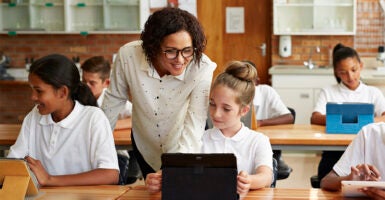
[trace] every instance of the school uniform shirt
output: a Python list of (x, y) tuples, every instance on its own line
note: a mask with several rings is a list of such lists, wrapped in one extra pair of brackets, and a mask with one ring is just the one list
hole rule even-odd
[(314, 109), (314, 112), (318, 112), (324, 115), (326, 114), (326, 106), (327, 102), (351, 102), (370, 103), (374, 104), (375, 116), (381, 116), (384, 111), (385, 113), (385, 99), (381, 91), (377, 88), (372, 86), (367, 86), (362, 81), (356, 89), (357, 90), (351, 90), (348, 88), (341, 82), (341, 83), (327, 87), (322, 89), (319, 96), (318, 101)]
[(256, 169), (260, 166), (264, 165), (272, 169), (272, 150), (270, 142), (268, 137), (261, 133), (252, 130), (242, 124), (242, 128), (231, 138), (225, 137), (219, 129), (214, 127), (214, 128), (206, 130), (202, 138), (203, 145), (202, 148), (202, 153), (232, 153), (236, 156), (237, 160), (237, 166), (238, 172), (242, 171), (242, 170), (247, 172), (250, 174), (256, 174)]
[(340, 176), (348, 176), (351, 172), (351, 166), (356, 166), (359, 164), (367, 164), (374, 165), (379, 171), (381, 175), (381, 180), (384, 181), (385, 171), (385, 160), (383, 156), (385, 149), (385, 122), (380, 122), (378, 123), (374, 123), (364, 126), (360, 131), (352, 142), (347, 148), (344, 153), (341, 157), (339, 161), (334, 165), (333, 170)]
[(40, 115), (36, 106), (32, 110), (24, 119), (20, 133), (15, 144), (10, 149), (8, 157), (13, 158), (23, 158), (27, 155), (39, 160), (50, 175), (56, 175), (75, 174), (101, 168), (106, 169), (114, 169), (119, 170), (116, 151), (113, 137), (110, 125), (106, 117), (101, 109), (93, 106), (85, 106), (76, 101), (74, 108), (70, 114), (64, 119), (59, 122), (53, 122), (51, 114), (45, 115)]
[(261, 120), (268, 119), (276, 117), (287, 114), (291, 114), (287, 107), (282, 101), (278, 93), (271, 87), (267, 85), (259, 85), (255, 87), (255, 95), (253, 100), (253, 104), (255, 108), (256, 118), (257, 120)]
[(120, 48), (116, 58), (112, 72), (110, 85), (105, 95), (102, 108), (109, 119), (112, 127), (115, 127), (118, 112), (124, 105), (128, 98), (133, 105), (132, 116), (132, 128), (135, 141), (139, 151), (142, 155), (147, 163), (155, 170), (159, 170), (161, 166), (161, 154), (175, 152), (188, 153), (199, 152), (201, 147), (201, 138), (204, 132), (207, 115), (208, 105), (208, 99), (212, 78), (216, 65), (207, 56), (203, 55), (199, 64), (192, 61), (181, 75), (177, 76), (165, 75), (161, 78), (152, 65), (147, 61), (141, 45), (142, 41), (135, 41), (127, 44)]
[[(119, 113), (118, 119), (123, 119), (131, 116), (132, 114), (132, 106), (131, 102), (127, 101), (126, 102), (126, 103), (123, 109)], [(97, 101), (98, 106), (101, 107), (104, 99), (105, 92), (107, 89), (108, 88), (104, 88), (102, 91), (102, 92), (98, 98)]]

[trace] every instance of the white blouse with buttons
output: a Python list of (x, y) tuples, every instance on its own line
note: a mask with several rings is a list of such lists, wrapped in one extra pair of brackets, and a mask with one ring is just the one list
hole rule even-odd
[(167, 75), (160, 77), (157, 72), (147, 61), (141, 45), (141, 41), (135, 41), (122, 46), (118, 53), (111, 75), (111, 83), (106, 93), (102, 108), (109, 119), (113, 128), (117, 119), (117, 115), (124, 106), (126, 100), (129, 99), (132, 103), (133, 107), (132, 114), (132, 128), (136, 145), (146, 161), (154, 170), (160, 169), (161, 163), (161, 153), (172, 152), (199, 152), (201, 147), (201, 137), (203, 133), (207, 116), (208, 100), (209, 92), (213, 75), (216, 65), (207, 56), (203, 55), (199, 65), (193, 61), (189, 64), (184, 72), (178, 76)]

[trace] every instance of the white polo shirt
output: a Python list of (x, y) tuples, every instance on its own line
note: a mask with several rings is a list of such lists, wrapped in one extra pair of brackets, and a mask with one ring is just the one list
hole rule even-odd
[(326, 106), (327, 102), (353, 102), (370, 103), (374, 104), (375, 116), (381, 116), (384, 111), (385, 113), (385, 99), (381, 91), (377, 88), (372, 86), (368, 86), (361, 82), (356, 90), (352, 90), (348, 88), (341, 82), (341, 83), (327, 87), (322, 89), (319, 96), (318, 101), (314, 109), (314, 112), (318, 112), (324, 115), (326, 114)]
[(43, 165), (49, 174), (54, 175), (74, 174), (88, 171), (99, 168), (119, 170), (115, 146), (111, 128), (108, 120), (100, 108), (89, 106), (84, 106), (75, 100), (75, 106), (71, 113), (64, 119), (57, 123), (53, 121), (51, 115), (40, 115), (36, 106), (32, 110), (24, 119), (20, 133), (15, 144), (10, 149), (8, 157), (13, 158), (23, 158), (28, 155), (36, 159), (40, 160)]
[(255, 96), (253, 100), (253, 104), (255, 108), (256, 118), (258, 120), (270, 119), (276, 117), (287, 114), (290, 114), (290, 112), (285, 104), (284, 104), (279, 95), (273, 88), (268, 85), (263, 85), (263, 84), (255, 87)]
[(161, 153), (181, 152), (184, 153), (199, 152), (201, 148), (201, 138), (204, 132), (207, 117), (209, 93), (212, 79), (216, 64), (209, 59), (206, 55), (202, 55), (202, 58), (199, 64), (192, 61), (181, 75), (177, 76), (167, 75), (160, 77), (154, 67), (147, 62), (146, 58), (141, 45), (142, 41), (135, 41), (127, 44), (120, 48), (115, 61), (111, 76), (110, 77), (111, 81), (104, 98), (102, 108), (111, 122), (111, 127), (115, 127), (118, 113), (124, 106), (128, 98), (133, 105), (132, 116), (132, 129), (134, 134), (134, 138), (139, 151), (142, 155), (147, 163), (155, 170), (159, 170), (161, 166)]
[(203, 145), (202, 148), (202, 153), (232, 153), (236, 156), (237, 160), (237, 164), (238, 172), (242, 171), (242, 170), (247, 172), (250, 174), (256, 174), (256, 169), (260, 166), (264, 165), (272, 169), (272, 150), (270, 142), (268, 137), (261, 133), (254, 131), (243, 125), (242, 126), (241, 130), (232, 137), (225, 137), (218, 128), (213, 128), (205, 131), (205, 133), (202, 138)]
[(384, 181), (385, 173), (385, 164), (384, 160), (385, 144), (385, 122), (380, 122), (378, 123), (374, 123), (364, 126), (352, 142), (348, 147), (338, 162), (334, 165), (333, 170), (340, 176), (348, 176), (351, 172), (351, 166), (356, 166), (359, 164), (367, 164), (374, 165), (379, 171), (381, 175), (381, 181)]

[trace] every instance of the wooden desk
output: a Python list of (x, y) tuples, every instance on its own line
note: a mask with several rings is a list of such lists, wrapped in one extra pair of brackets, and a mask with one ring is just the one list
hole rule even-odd
[(290, 124), (288, 125), (280, 125), (272, 126), (258, 127), (256, 131), (263, 133), (269, 137), (273, 149), (278, 150), (318, 150), (316, 151), (325, 150), (345, 150), (346, 148), (354, 138), (357, 134), (325, 134), (325, 126), (305, 124), (304, 125), (298, 124)]
[[(313, 125), (309, 125), (292, 124), (288, 125), (267, 126), (258, 128), (257, 131), (261, 132), (268, 136), (273, 149), (284, 150), (344, 150), (350, 143), (355, 136), (355, 134), (325, 134), (325, 126)], [(15, 143), (21, 127), (21, 124), (0, 124), (0, 150), (10, 149), (8, 148)], [(123, 129), (118, 129), (114, 131), (114, 139), (117, 149), (131, 149), (131, 128), (125, 128)]]
[[(17, 138), (21, 128), (21, 124), (0, 124), (0, 150), (8, 150), (10, 146), (14, 144)], [(131, 147), (131, 128), (127, 128), (122, 129), (118, 129), (113, 132), (115, 144), (117, 149), (130, 149)]]
[(87, 199), (98, 200), (114, 200), (125, 193), (130, 190), (130, 186), (110, 185), (101, 185), (97, 186), (79, 186), (57, 187), (47, 187), (41, 188), (38, 195), (34, 197), (31, 197), (31, 199), (38, 200), (83, 200)]
[[(336, 199), (352, 199), (350, 198), (343, 198), (340, 192), (334, 192), (326, 191), (319, 189), (307, 188), (309, 189), (298, 189), (276, 188), (262, 188), (264, 189), (250, 191), (244, 200), (252, 200), (259, 199), (263, 200), (270, 199), (270, 200), (275, 199), (283, 200), (288, 199), (292, 200), (294, 199), (299, 200), (304, 199), (308, 200), (309, 199), (317, 200)], [(146, 190), (144, 186), (137, 186), (132, 189), (128, 191), (118, 198), (118, 200), (133, 200), (131, 199), (140, 200), (161, 200), (161, 194), (159, 193), (155, 194), (151, 194)]]

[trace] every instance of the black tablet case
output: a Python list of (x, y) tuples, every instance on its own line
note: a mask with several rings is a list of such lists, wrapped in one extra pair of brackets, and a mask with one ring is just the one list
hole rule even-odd
[(192, 154), (170, 153), (162, 154), (162, 200), (211, 200), (215, 199), (228, 200), (233, 200), (237, 199), (236, 184), (237, 186), (237, 168), (236, 157), (232, 154)]

